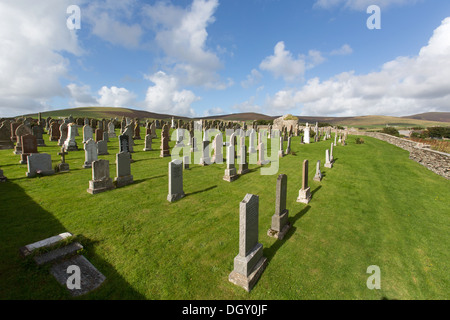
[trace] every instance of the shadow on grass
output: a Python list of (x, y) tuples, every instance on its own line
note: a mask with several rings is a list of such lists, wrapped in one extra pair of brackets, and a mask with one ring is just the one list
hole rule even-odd
[(274, 257), (276, 253), (282, 246), (286, 241), (290, 239), (292, 235), (296, 232), (297, 228), (295, 226), (296, 221), (303, 217), (308, 211), (312, 207), (308, 205), (294, 216), (289, 219), (289, 223), (292, 225), (282, 240), (279, 240), (275, 241), (273, 245), (268, 248), (263, 248), (264, 256), (268, 259), (269, 263), (273, 257)]
[(213, 186), (212, 186), (205, 189), (189, 193), (187, 193), (186, 192), (185, 197), (193, 195), (200, 193), (206, 192), (213, 189), (217, 188), (217, 185)]
[(313, 190), (315, 191), (311, 191), (311, 197), (313, 197), (315, 193), (321, 189), (322, 187), (323, 186), (319, 186), (315, 189)]
[[(0, 200), (2, 204), (2, 213), (0, 217), (0, 242), (4, 244), (0, 253), (0, 271), (2, 275), (0, 279), (0, 299), (34, 300), (41, 299), (146, 299), (141, 294), (134, 290), (110, 264), (95, 252), (95, 242), (77, 234), (76, 230), (67, 230), (61, 222), (50, 212), (45, 210), (26, 194), (25, 190), (15, 183), (8, 181), (0, 185)], [(73, 298), (67, 289), (59, 284), (55, 278), (49, 273), (49, 266), (39, 267), (28, 259), (22, 258), (19, 253), (19, 247), (57, 235), (64, 232), (71, 232), (82, 243), (85, 248), (82, 253), (106, 278), (105, 282), (97, 289), (78, 298)], [(19, 201), (7, 201), (12, 198), (21, 200)]]

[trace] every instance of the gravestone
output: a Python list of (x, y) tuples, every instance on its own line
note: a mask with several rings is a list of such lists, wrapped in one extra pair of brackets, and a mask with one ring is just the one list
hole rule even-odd
[(51, 156), (46, 153), (33, 153), (28, 156), (27, 161), (28, 172), (26, 174), (27, 177), (34, 177), (37, 175), (41, 175), (45, 176), (47, 175), (51, 175), (55, 173), (52, 166)]
[(107, 141), (103, 140), (101, 140), (97, 142), (98, 155), (109, 155)]
[(46, 146), (45, 142), (44, 141), (43, 136), (44, 130), (41, 125), (36, 125), (32, 127), (32, 133), (36, 138), (37, 142), (37, 146)]
[(4, 122), (0, 127), (0, 150), (8, 149), (12, 149), (14, 148), (14, 144), (12, 140), (11, 142), (11, 136), (10, 127), (8, 127), (7, 123)]
[(145, 137), (145, 145), (143, 151), (150, 151), (154, 150), (152, 148), (152, 138), (151, 134), (147, 134)]
[(156, 129), (156, 125), (155, 121), (151, 123), (150, 128), (151, 133), (150, 134), (152, 139), (157, 139)]
[(227, 159), (226, 157), (227, 168), (225, 169), (225, 173), (223, 179), (224, 180), (230, 182), (235, 181), (238, 177), (238, 175), (236, 170), (234, 160), (235, 162), (234, 151), (234, 146), (230, 144), (227, 148)]
[(271, 161), (265, 159), (265, 146), (263, 142), (261, 142), (260, 144), (259, 142), (258, 148), (259, 158), (257, 164), (262, 166), (267, 164)]
[(247, 173), (249, 172), (247, 158), (247, 148), (245, 144), (244, 144), (240, 146), (240, 150), (241, 149), (239, 160), (239, 167), (238, 174), (242, 175)]
[(117, 154), (116, 155), (116, 177), (114, 180), (116, 187), (122, 187), (133, 183), (133, 177), (131, 174), (130, 154), (126, 152), (122, 152)]
[(310, 144), (310, 128), (307, 123), (305, 128), (304, 129), (304, 143), (306, 144)]
[(141, 140), (140, 131), (140, 126), (139, 121), (136, 121), (134, 128), (134, 134), (133, 139), (136, 140)]
[(286, 154), (290, 154), (291, 152), (291, 136), (288, 137), (288, 142), (286, 152)]
[(213, 145), (214, 153), (212, 160), (212, 163), (221, 164), (223, 163), (223, 137), (221, 133), (220, 133), (216, 135), (213, 141)]
[(169, 127), (166, 125), (164, 125), (162, 129), (161, 136), (161, 150), (160, 157), (168, 157), (170, 156), (169, 141)]
[[(92, 169), (92, 180), (89, 181), (89, 187), (86, 191), (91, 194), (95, 194), (114, 189), (113, 181), (110, 177), (109, 166), (109, 161), (107, 160), (102, 159), (93, 161), (91, 165)], [(95, 145), (95, 141), (91, 139), (88, 141), (88, 145), (92, 141)]]
[(103, 130), (99, 128), (98, 127), (95, 131), (95, 142), (98, 142), (103, 140)]
[(210, 156), (210, 151), (209, 144), (210, 146), (210, 141), (202, 141), (202, 156), (200, 159), (200, 165), (205, 166), (212, 164), (212, 162)]
[(89, 139), (93, 139), (93, 130), (91, 126), (87, 124), (86, 123), (83, 127), (83, 143), (86, 143)]
[(16, 135), (15, 133), (18, 126), (22, 124), (19, 122), (11, 122), (10, 125), (10, 139), (13, 143), (17, 141)]
[(308, 160), (304, 160), (303, 163), (302, 187), (299, 191), (299, 195), (297, 199), (297, 202), (305, 203), (307, 204), (309, 203), (311, 199), (311, 195), (310, 188), (308, 185)]
[(189, 169), (190, 160), (190, 156), (183, 156), (183, 169), (185, 170), (189, 170), (190, 168)]
[(282, 134), (279, 138), (280, 149), (279, 150), (278, 154), (280, 158), (284, 157), (283, 141), (284, 141)]
[(64, 121), (60, 126), (60, 137), (58, 141), (58, 146), (63, 146), (65, 141), (66, 141), (68, 134), (68, 126)]
[(256, 144), (256, 135), (254, 130), (252, 129), (249, 134), (249, 152), (250, 154), (258, 152), (257, 151), (255, 146)]
[(64, 150), (67, 151), (78, 151), (78, 147), (76, 141), (76, 135), (78, 131), (77, 125), (72, 123), (68, 125), (68, 133), (67, 138), (64, 143)]
[(332, 168), (333, 166), (332, 162), (330, 160), (330, 154), (328, 148), (326, 151), (326, 161), (324, 166), (327, 168)]
[(133, 135), (133, 129), (131, 124), (126, 126), (124, 131), (123, 134), (123, 135), (128, 136), (128, 145), (129, 151), (127, 152), (131, 153), (129, 154), (134, 153), (133, 146), (134, 146)]
[(98, 160), (98, 149), (97, 145), (93, 139), (89, 139), (84, 145), (85, 155), (85, 161), (83, 165), (83, 168), (91, 168), (93, 162)]
[(22, 145), (21, 138), (22, 136), (32, 134), (31, 129), (27, 126), (23, 124), (22, 124), (18, 126), (15, 132), (16, 140), (17, 140), (15, 149), (14, 154), (16, 154), (17, 155), (22, 153)]
[(333, 163), (334, 163), (333, 150), (333, 146), (334, 148), (335, 144), (331, 143), (330, 152), (330, 162)]
[(258, 280), (267, 264), (267, 260), (263, 255), (263, 245), (258, 242), (259, 197), (257, 195), (247, 194), (240, 204), (239, 223), (239, 253), (234, 259), (234, 269), (229, 276), (229, 281), (236, 285), (243, 287), (246, 291), (250, 292)]
[(108, 132), (104, 131), (103, 134), (103, 139), (101, 140), (108, 142), (109, 142), (109, 136)]
[(108, 134), (109, 138), (116, 138), (115, 127), (114, 123), (112, 121), (108, 123)]
[(169, 171), (169, 190), (167, 198), (168, 201), (171, 202), (177, 201), (185, 196), (183, 189), (183, 165), (182, 161), (176, 159), (168, 163)]
[(63, 146), (58, 154), (59, 155), (61, 156), (61, 162), (62, 163), (58, 164), (58, 168), (59, 172), (69, 172), (70, 168), (69, 169), (69, 164), (65, 162), (65, 156), (69, 153), (65, 151), (65, 147)]
[(272, 222), (271, 227), (268, 231), (268, 236), (276, 238), (282, 240), (291, 226), (288, 220), (288, 216), (289, 212), (286, 208), (287, 188), (287, 175), (283, 174), (280, 174), (277, 179), (276, 190), (276, 196), (275, 213), (272, 217)]
[(313, 179), (315, 181), (316, 181), (320, 182), (322, 179), (322, 174), (320, 168), (320, 160), (318, 160), (316, 164), (316, 173)]
[(60, 137), (60, 126), (58, 122), (54, 120), (55, 121), (50, 124), (49, 140), (52, 141), (58, 141), (58, 140)]
[(37, 140), (35, 136), (31, 134), (26, 134), (28, 135), (23, 135), (21, 138), (21, 142), (22, 148), (20, 164), (27, 164), (27, 158), (30, 154), (34, 153), (38, 153), (37, 144)]

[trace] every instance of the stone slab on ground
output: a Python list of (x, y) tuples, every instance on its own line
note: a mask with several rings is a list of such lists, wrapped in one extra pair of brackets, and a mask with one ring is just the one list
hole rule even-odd
[[(81, 255), (77, 255), (69, 259), (53, 265), (50, 271), (51, 273), (56, 279), (60, 284), (67, 288), (73, 297), (84, 295), (97, 288), (103, 283), (106, 278), (103, 274), (96, 269), (85, 257)], [(72, 274), (67, 272), (68, 267), (73, 265), (80, 267), (80, 289), (69, 289), (67, 286), (67, 281)]]
[(66, 232), (58, 235), (30, 244), (27, 245), (21, 248), (20, 247), (20, 251), (23, 256), (27, 256), (37, 249), (52, 246), (61, 241), (72, 236), (72, 234), (68, 232)]
[(79, 243), (77, 241), (66, 246), (50, 251), (38, 256), (34, 257), (35, 262), (39, 265), (41, 265), (59, 260), (74, 254), (79, 250), (83, 249), (83, 246)]

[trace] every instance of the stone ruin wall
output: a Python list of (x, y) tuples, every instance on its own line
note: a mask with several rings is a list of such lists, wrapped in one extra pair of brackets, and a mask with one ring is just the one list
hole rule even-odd
[(364, 135), (384, 141), (399, 147), (410, 152), (409, 158), (417, 162), (437, 174), (449, 180), (450, 180), (450, 154), (433, 150), (424, 144), (397, 137), (382, 133), (365, 132), (361, 132), (356, 135)]

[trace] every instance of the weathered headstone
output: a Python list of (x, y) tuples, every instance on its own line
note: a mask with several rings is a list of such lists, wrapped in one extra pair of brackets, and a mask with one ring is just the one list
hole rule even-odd
[(282, 240), (291, 226), (288, 220), (288, 216), (289, 212), (286, 208), (287, 188), (287, 175), (283, 174), (280, 174), (277, 179), (276, 192), (276, 196), (275, 213), (272, 217), (272, 222), (271, 227), (268, 231), (268, 236), (274, 237), (278, 239)]
[(93, 139), (93, 130), (91, 126), (87, 124), (83, 126), (83, 143), (86, 143), (89, 139)]
[(35, 136), (31, 134), (26, 134), (28, 135), (23, 135), (21, 138), (21, 142), (22, 148), (20, 164), (27, 164), (27, 158), (30, 154), (34, 153), (38, 153), (37, 146), (37, 140)]
[(182, 161), (176, 159), (168, 163), (169, 173), (169, 188), (167, 199), (170, 203), (178, 200), (184, 197), (185, 195), (183, 188), (183, 165)]
[(131, 174), (131, 170), (130, 157), (129, 153), (125, 152), (121, 152), (121, 153), (116, 154), (116, 177), (114, 181), (117, 188), (118, 187), (122, 187), (129, 184), (133, 183), (133, 177)]
[(332, 168), (333, 166), (332, 162), (330, 160), (330, 154), (328, 148), (326, 151), (326, 161), (324, 166), (327, 168)]
[(189, 170), (190, 168), (189, 169), (190, 160), (190, 156), (183, 156), (183, 169), (185, 170)]
[(94, 161), (98, 160), (98, 149), (97, 145), (93, 139), (89, 139), (84, 145), (85, 155), (85, 161), (83, 165), (83, 168), (91, 168)]
[(108, 123), (108, 134), (109, 138), (115, 138), (116, 136), (115, 130), (115, 126), (113, 121), (112, 121)]
[(168, 157), (170, 156), (169, 141), (169, 127), (166, 125), (164, 125), (162, 129), (161, 136), (161, 150), (160, 157)]
[(288, 142), (286, 152), (286, 154), (290, 154), (291, 152), (291, 136), (288, 137)]
[(240, 146), (240, 150), (241, 149), (239, 160), (239, 167), (238, 174), (242, 175), (247, 173), (249, 172), (247, 158), (247, 148), (245, 144), (244, 144)]
[(279, 138), (280, 148), (278, 154), (280, 158), (284, 157), (283, 140), (284, 142), (282, 134)]
[(109, 155), (107, 141), (103, 140), (101, 140), (97, 142), (98, 155)]
[(214, 153), (212, 160), (212, 162), (218, 164), (222, 164), (223, 162), (223, 138), (222, 133), (220, 133), (216, 135), (213, 141), (213, 145)]
[(32, 133), (36, 138), (38, 147), (39, 146), (46, 146), (45, 142), (44, 141), (43, 136), (44, 130), (41, 125), (36, 125), (32, 127)]
[(304, 143), (306, 144), (310, 144), (310, 128), (307, 122), (305, 129), (304, 127)]
[(16, 145), (14, 153), (15, 154), (17, 155), (22, 153), (22, 145), (21, 138), (22, 136), (32, 134), (31, 129), (27, 126), (23, 124), (22, 124), (18, 126), (15, 133), (17, 142), (16, 141)]
[[(109, 166), (109, 160), (100, 159), (92, 162), (91, 167), (92, 165), (92, 180), (89, 181), (89, 187), (86, 191), (91, 194), (95, 194), (109, 190), (114, 189), (113, 181), (110, 177)], [(91, 138), (88, 142), (89, 144), (91, 140), (95, 145), (95, 143)]]
[(70, 169), (69, 164), (65, 162), (65, 156), (69, 153), (65, 151), (65, 147), (63, 146), (58, 154), (59, 155), (61, 156), (61, 162), (62, 163), (58, 164), (58, 168), (59, 172), (68, 172)]
[(8, 127), (7, 123), (2, 123), (2, 124), (0, 127), (0, 150), (7, 149), (12, 149), (14, 148), (14, 144), (12, 140), (11, 142), (11, 136), (10, 127)]
[(99, 128), (98, 127), (95, 131), (95, 142), (98, 142), (103, 140), (103, 130)]
[(229, 276), (229, 281), (236, 285), (243, 287), (246, 291), (250, 292), (266, 267), (267, 259), (263, 255), (263, 245), (258, 242), (259, 197), (257, 195), (247, 194), (240, 204), (239, 233), (239, 253), (234, 260), (234, 269)]
[(322, 174), (320, 168), (320, 160), (318, 160), (316, 164), (316, 173), (313, 179), (315, 181), (319, 181), (319, 183), (322, 179)]
[(297, 202), (305, 203), (307, 204), (309, 203), (311, 199), (311, 195), (310, 188), (308, 185), (308, 160), (304, 160), (303, 163), (302, 187), (299, 191), (299, 195), (297, 199)]
[(334, 163), (333, 151), (333, 147), (337, 145), (332, 143), (331, 142), (330, 153), (330, 162), (333, 163)]
[(27, 177), (34, 177), (37, 175), (51, 175), (55, 173), (54, 169), (52, 167), (52, 163), (50, 154), (45, 153), (33, 153), (28, 156), (27, 161), (28, 171), (26, 174)]
[(237, 172), (235, 167), (234, 146), (235, 145), (228, 145), (230, 146), (226, 147), (227, 151), (227, 155), (226, 159), (227, 167), (225, 170), (225, 173), (223, 179), (226, 181), (231, 182), (237, 179), (238, 177)]
[(152, 148), (152, 138), (151, 134), (147, 134), (145, 137), (145, 145), (143, 151), (150, 151), (154, 150)]
[(67, 151), (78, 151), (78, 147), (76, 141), (76, 135), (78, 131), (78, 128), (76, 124), (72, 123), (68, 125), (68, 133), (67, 138), (64, 143), (64, 150)]
[(52, 141), (58, 141), (58, 140), (60, 137), (60, 130), (59, 128), (60, 126), (58, 122), (55, 121), (50, 124), (49, 140)]

